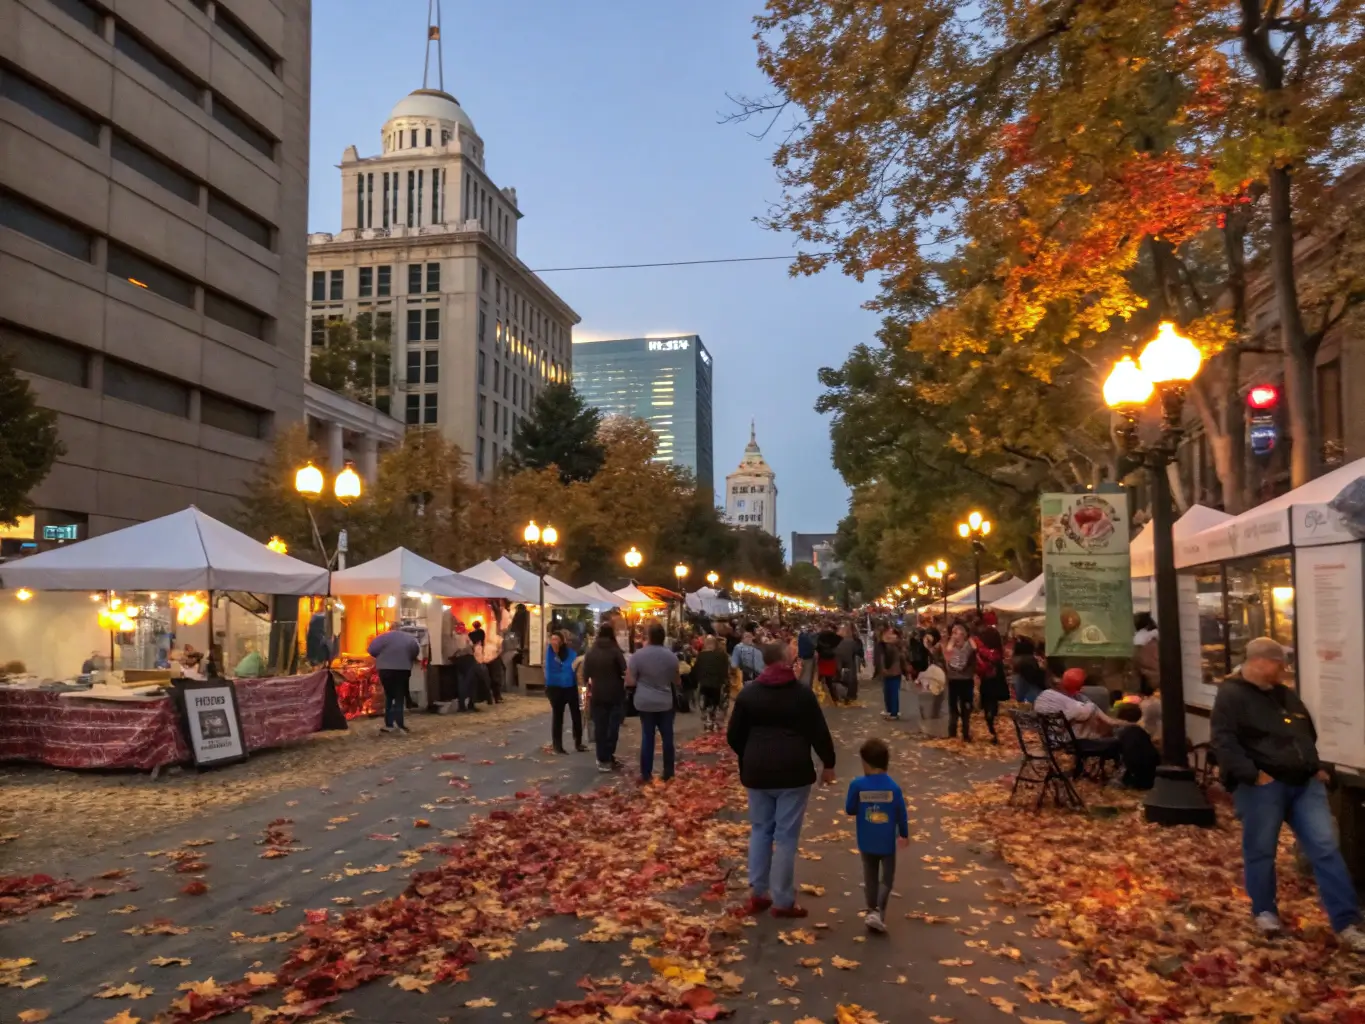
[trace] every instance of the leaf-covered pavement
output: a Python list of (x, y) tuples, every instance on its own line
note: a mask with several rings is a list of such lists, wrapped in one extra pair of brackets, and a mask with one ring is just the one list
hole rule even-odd
[[(1097, 1020), (1269, 1021), (1239, 988), (1217, 1012), (1209, 1000), (1181, 998), (1186, 987), (1216, 988), (1237, 970), (1215, 961), (1184, 962), (1190, 943), (1145, 947), (1162, 925), (1167, 903), (1132, 896), (1154, 842), (1122, 814), (1103, 820), (1004, 813), (996, 751), (916, 739), (861, 708), (829, 711), (840, 752), (840, 783), (812, 797), (798, 867), (806, 921), (742, 920), (732, 912), (743, 897), (743, 799), (729, 758), (709, 739), (686, 755), (675, 784), (642, 792), (627, 784), (602, 791), (589, 754), (558, 758), (542, 751), (543, 721), (456, 748), (428, 750), (194, 823), (73, 866), (77, 880), (127, 867), (128, 876), (96, 884), (142, 887), (133, 892), (48, 906), (0, 929), (0, 1019), (26, 1011), (72, 1022), (225, 1019), (407, 1021), (540, 1019), (555, 1024), (637, 1020), (652, 1024), (693, 1024), (697, 1021), (809, 1022), (1079, 1020), (1067, 1004)], [(912, 847), (901, 855), (887, 936), (869, 936), (860, 924), (861, 872), (842, 798), (861, 741), (873, 733), (892, 740), (893, 770), (911, 802)], [(1329, 978), (1311, 997), (1339, 999), (1340, 957), (1322, 943), (1327, 959), (1268, 953), (1291, 972), (1317, 967)], [(1232, 890), (1214, 912), (1246, 962), (1260, 957)], [(1185, 877), (1184, 913), (1206, 913), (1203, 869)], [(1048, 964), (1069, 952), (1037, 931), (1069, 945), (1071, 958), (1059, 979)], [(1017, 887), (995, 852), (997, 843), (1023, 880)], [(638, 733), (628, 727), (622, 752), (633, 754)]]

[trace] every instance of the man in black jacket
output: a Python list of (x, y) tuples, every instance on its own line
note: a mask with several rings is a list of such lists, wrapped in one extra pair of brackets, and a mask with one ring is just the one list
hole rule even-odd
[(1287, 822), (1312, 865), (1321, 900), (1340, 943), (1355, 953), (1365, 953), (1365, 931), (1361, 931), (1357, 894), (1337, 844), (1325, 784), (1329, 780), (1316, 750), (1316, 732), (1308, 711), (1296, 693), (1280, 682), (1285, 664), (1285, 650), (1273, 639), (1262, 637), (1248, 643), (1243, 666), (1220, 686), (1211, 714), (1212, 743), (1225, 787), (1231, 791), (1242, 826), (1245, 883), (1258, 930), (1272, 936), (1283, 929), (1277, 911), (1275, 862), (1281, 826)]
[(599, 629), (596, 641), (584, 657), (583, 676), (590, 685), (590, 707), (594, 731), (598, 771), (604, 773), (610, 772), (621, 764), (614, 758), (625, 711), (627, 662), (617, 640), (613, 623), (604, 621)]
[(817, 664), (817, 674), (828, 690), (833, 706), (840, 702), (836, 687), (837, 671), (836, 653), (841, 637), (830, 622), (825, 622), (816, 636), (815, 641)]
[(814, 691), (800, 684), (790, 666), (786, 644), (770, 644), (763, 649), (765, 669), (736, 699), (727, 731), (727, 742), (739, 757), (741, 780), (748, 791), (751, 831), (748, 865), (751, 895), (745, 911), (753, 915), (771, 907), (775, 918), (807, 917), (807, 911), (796, 904), (794, 876), (796, 853), (806, 805), (816, 774), (811, 755), (813, 749), (824, 765), (822, 781), (827, 784), (834, 782), (835, 751), (831, 735)]

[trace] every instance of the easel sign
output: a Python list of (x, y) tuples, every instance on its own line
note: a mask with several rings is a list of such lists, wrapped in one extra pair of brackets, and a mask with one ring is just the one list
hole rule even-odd
[(245, 760), (247, 756), (234, 687), (230, 681), (219, 677), (203, 681), (183, 680), (175, 682), (175, 689), (196, 767), (205, 768)]

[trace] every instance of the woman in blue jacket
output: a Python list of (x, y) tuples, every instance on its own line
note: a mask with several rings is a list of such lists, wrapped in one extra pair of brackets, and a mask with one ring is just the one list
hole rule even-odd
[(567, 706), (570, 711), (575, 749), (579, 752), (587, 751), (587, 747), (583, 743), (583, 724), (577, 684), (574, 671), (574, 655), (561, 632), (552, 632), (549, 637), (549, 649), (546, 655), (544, 668), (545, 688), (552, 707), (552, 737), (553, 749), (558, 753), (566, 753), (562, 738), (564, 711)]

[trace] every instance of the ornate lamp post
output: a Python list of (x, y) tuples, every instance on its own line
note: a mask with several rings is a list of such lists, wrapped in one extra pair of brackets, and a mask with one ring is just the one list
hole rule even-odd
[[(320, 498), (324, 489), (325, 481), (323, 472), (310, 461), (296, 472), (294, 481), (295, 489), (304, 499), (316, 545), (329, 570), (335, 560), (339, 570), (346, 569), (347, 533), (344, 527), (339, 531), (335, 551), (329, 556), (320, 534), (313, 511), (312, 502)], [(351, 461), (347, 460), (333, 481), (333, 493), (338, 502), (344, 507), (348, 506), (362, 495), (362, 482)]]
[[(1200, 369), (1203, 354), (1191, 340), (1180, 335), (1172, 322), (1161, 323), (1156, 337), (1145, 347), (1136, 365), (1129, 356), (1117, 362), (1102, 388), (1106, 404), (1122, 417), (1114, 431), (1123, 453), (1120, 476), (1139, 467), (1148, 468), (1151, 485), (1159, 665), (1162, 708), (1162, 760), (1155, 785), (1145, 800), (1145, 818), (1156, 823), (1214, 826), (1216, 817), (1188, 766), (1178, 603), (1178, 580), (1174, 563), (1173, 526), (1174, 519), (1167, 465), (1174, 459), (1183, 430), (1181, 418), (1188, 386)], [(1150, 444), (1139, 442), (1136, 417), (1155, 391), (1161, 403), (1162, 419), (1160, 436)]]
[(933, 563), (927, 565), (925, 569), (926, 574), (931, 580), (936, 581), (942, 590), (944, 628), (947, 628), (948, 610), (948, 587), (949, 583), (948, 566), (945, 560), (940, 559)]
[(540, 614), (540, 624), (542, 655), (545, 648), (546, 623), (545, 612), (545, 590), (544, 577), (551, 567), (559, 561), (559, 555), (556, 549), (558, 538), (557, 530), (551, 525), (541, 527), (533, 520), (523, 529), (523, 539), (526, 547), (525, 558), (528, 565), (536, 575), (539, 589), (538, 598)]
[(674, 574), (677, 581), (681, 597), (679, 605), (679, 627), (680, 631), (686, 616), (686, 598), (685, 581), (690, 571), (689, 567), (680, 562), (674, 566)]
[(958, 524), (959, 535), (964, 539), (970, 539), (973, 555), (973, 560), (975, 591), (975, 605), (978, 616), (982, 613), (980, 559), (985, 549), (984, 538), (990, 533), (992, 524), (978, 511), (972, 511), (964, 522)]
[(623, 559), (626, 566), (633, 571), (638, 569), (643, 562), (643, 555), (638, 551), (636, 547), (632, 546), (629, 551), (625, 554)]
[(713, 570), (707, 573), (706, 579), (709, 585), (714, 589), (719, 581), (720, 575)]

